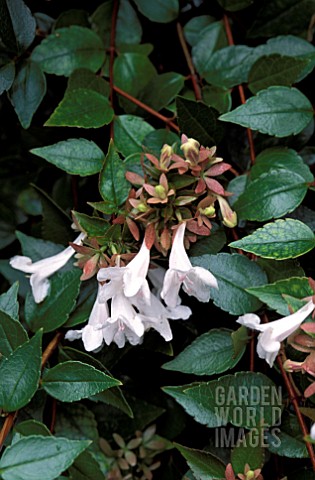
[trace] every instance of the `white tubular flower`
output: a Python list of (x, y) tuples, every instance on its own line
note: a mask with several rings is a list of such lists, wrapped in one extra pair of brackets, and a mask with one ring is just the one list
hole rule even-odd
[(280, 349), (281, 343), (284, 340), (296, 330), (307, 317), (311, 314), (315, 307), (314, 302), (311, 300), (307, 303), (295, 313), (272, 322), (263, 324), (260, 324), (260, 318), (255, 314), (246, 314), (238, 318), (237, 322), (249, 328), (257, 330), (261, 332), (258, 337), (257, 352), (259, 357), (266, 360), (268, 364), (272, 367)]
[(98, 351), (103, 343), (103, 328), (106, 324), (109, 314), (108, 307), (106, 302), (100, 302), (100, 295), (103, 287), (99, 284), (97, 297), (91, 312), (88, 323), (83, 329), (79, 330), (70, 330), (66, 333), (65, 338), (70, 341), (76, 340), (82, 338), (83, 343), (86, 351)]
[(314, 422), (310, 430), (310, 435), (311, 439), (315, 441), (315, 424)]
[[(47, 258), (34, 262), (29, 257), (23, 256), (14, 256), (10, 261), (10, 266), (23, 272), (31, 274), (30, 279), (30, 283), (35, 302), (38, 303), (42, 302), (48, 294), (50, 283), (48, 278), (65, 265), (75, 252), (76, 251), (70, 246), (64, 250), (57, 254)], [(82, 232), (74, 241), (75, 244), (80, 244), (86, 235)]]
[(210, 298), (210, 287), (218, 288), (217, 279), (208, 271), (201, 267), (193, 267), (187, 255), (184, 245), (184, 236), (186, 223), (182, 223), (177, 229), (171, 250), (169, 261), (169, 268), (166, 272), (161, 295), (162, 298), (168, 306), (173, 308), (180, 304), (180, 298), (178, 294), (182, 284), (183, 290), (189, 295), (195, 296), (200, 302), (208, 302)]

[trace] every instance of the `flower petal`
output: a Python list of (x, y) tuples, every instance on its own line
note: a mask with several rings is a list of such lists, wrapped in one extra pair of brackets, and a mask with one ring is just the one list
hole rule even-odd
[(173, 308), (180, 304), (181, 300), (178, 294), (182, 282), (182, 278), (176, 270), (169, 269), (166, 272), (164, 279), (163, 287), (161, 293), (161, 297), (165, 302), (167, 306)]
[(30, 284), (32, 289), (32, 293), (35, 301), (36, 303), (40, 303), (45, 299), (48, 294), (50, 287), (50, 281), (44, 276), (39, 275), (41, 274), (35, 273), (31, 275), (30, 280)]
[(102, 329), (98, 329), (88, 324), (83, 328), (82, 333), (82, 339), (84, 346), (85, 350), (89, 352), (97, 350), (102, 346), (103, 342), (103, 333)]
[(137, 255), (133, 259), (127, 266), (124, 275), (124, 292), (127, 297), (134, 296), (138, 292), (142, 285), (147, 275), (150, 261), (150, 249), (146, 245), (145, 239)]

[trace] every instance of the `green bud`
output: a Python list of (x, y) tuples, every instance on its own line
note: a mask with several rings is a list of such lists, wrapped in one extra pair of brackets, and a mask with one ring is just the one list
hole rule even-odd
[(146, 204), (142, 202), (137, 205), (137, 210), (143, 213), (147, 212), (148, 208)]
[(155, 189), (155, 191), (157, 195), (160, 199), (165, 199), (167, 197), (165, 188), (161, 185), (158, 185), (154, 187)]
[(212, 206), (209, 206), (203, 209), (204, 208), (201, 208), (199, 209), (201, 214), (205, 215), (206, 216), (210, 216), (210, 217), (214, 215), (215, 214), (215, 210), (214, 206), (210, 205)]
[(254, 471), (250, 470), (246, 473), (246, 480), (251, 480), (255, 478), (255, 475)]

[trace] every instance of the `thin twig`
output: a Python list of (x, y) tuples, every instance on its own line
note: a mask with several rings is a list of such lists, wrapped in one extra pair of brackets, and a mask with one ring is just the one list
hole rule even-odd
[[(114, 4), (113, 9), (111, 21), (110, 50), (109, 71), (109, 77), (110, 93), (109, 97), (112, 108), (114, 109), (114, 79), (113, 70), (115, 55), (115, 46), (116, 28), (119, 5), (118, 0), (114, 0)], [(111, 122), (110, 127), (110, 136), (113, 140), (114, 136), (114, 124), (115, 123)]]
[[(253, 135), (251, 129), (247, 128), (247, 134), (249, 146), (251, 163), (254, 164), (256, 160), (255, 147), (254, 149)], [(224, 14), (223, 19), (226, 33), (229, 45), (232, 46), (234, 45), (234, 41), (229, 21), (228, 16)], [(238, 89), (240, 98), (242, 104), (246, 104), (246, 99), (243, 86), (242, 85), (238, 85)]]
[[(13, 427), (16, 418), (19, 411), (15, 411), (9, 413), (6, 418), (0, 432), (0, 452), (7, 436), (10, 432)], [(42, 369), (46, 363), (53, 353), (56, 348), (63, 337), (63, 333), (58, 332), (52, 340), (48, 345), (43, 353), (42, 358), (41, 365)]]
[(113, 86), (113, 90), (148, 112), (162, 121), (171, 127), (178, 132), (180, 130), (178, 126), (170, 119), (164, 116), (158, 112), (142, 102), (123, 90), (118, 87), (114, 85)]
[(180, 23), (177, 23), (177, 31), (180, 43), (187, 63), (190, 73), (192, 83), (196, 100), (202, 100), (202, 95), (200, 87), (198, 82), (198, 78), (196, 74), (195, 70), (191, 57), (190, 53), (188, 49), (186, 41), (184, 36), (182, 27)]

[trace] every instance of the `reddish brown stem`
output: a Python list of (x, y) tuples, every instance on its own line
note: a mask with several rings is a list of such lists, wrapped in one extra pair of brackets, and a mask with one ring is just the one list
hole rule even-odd
[[(255, 151), (252, 131), (248, 127), (247, 132), (247, 134), (249, 146), (251, 163), (254, 164), (256, 160), (256, 156)], [(231, 29), (231, 27), (227, 15), (223, 15), (223, 19), (226, 33), (229, 45), (232, 46), (234, 45), (234, 41), (233, 36)], [(240, 98), (242, 104), (246, 104), (246, 99), (243, 86), (242, 85), (238, 85), (238, 89)]]
[[(119, 5), (118, 0), (114, 0), (114, 4), (113, 9), (111, 23), (110, 47), (109, 73), (109, 77), (110, 93), (109, 97), (112, 108), (114, 109), (114, 79), (113, 70), (115, 55), (115, 46), (116, 28)], [(114, 136), (114, 124), (115, 123), (111, 122), (110, 129), (110, 136), (113, 140)]]
[(56, 399), (52, 399), (52, 411), (51, 415), (50, 432), (53, 433), (54, 433), (55, 426), (56, 420), (57, 403)]
[(121, 95), (140, 107), (145, 110), (171, 127), (178, 132), (180, 130), (178, 126), (170, 119), (164, 116), (158, 112), (126, 92), (118, 87), (114, 85), (112, 89)]
[[(13, 427), (16, 418), (19, 411), (10, 412), (7, 416), (1, 429), (0, 434), (0, 452), (7, 436), (10, 432)], [(58, 332), (52, 340), (48, 345), (43, 353), (42, 358), (41, 365), (42, 369), (46, 363), (53, 353), (56, 348), (63, 337), (63, 333)]]
[(184, 36), (182, 27), (180, 23), (177, 23), (177, 31), (180, 43), (187, 63), (190, 72), (190, 76), (192, 83), (196, 100), (202, 100), (202, 95), (200, 87), (198, 82), (198, 78), (196, 74), (195, 70), (191, 57), (190, 53), (188, 49), (186, 41)]

